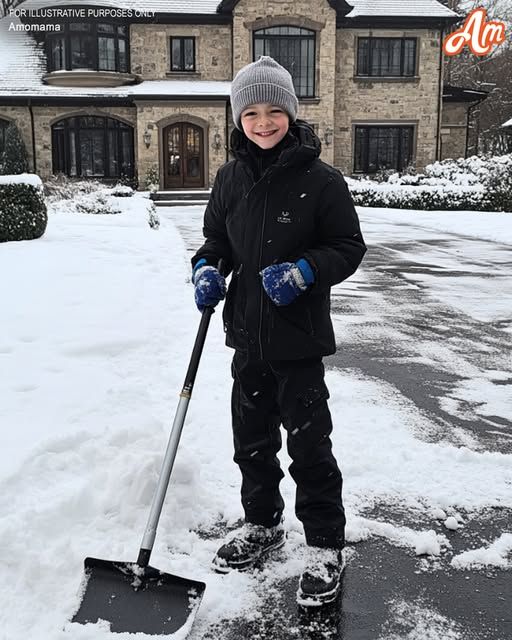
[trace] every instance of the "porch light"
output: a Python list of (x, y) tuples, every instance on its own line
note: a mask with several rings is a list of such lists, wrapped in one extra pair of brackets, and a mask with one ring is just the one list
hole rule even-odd
[(328, 146), (332, 144), (333, 140), (333, 131), (329, 126), (325, 131), (324, 135), (324, 139), (326, 146)]
[(149, 129), (146, 129), (143, 135), (143, 140), (146, 147), (147, 148), (149, 148), (151, 143), (151, 137), (152, 139), (151, 132)]
[(221, 149), (222, 143), (222, 138), (217, 128), (216, 130), (213, 138), (213, 142), (212, 145), (215, 151), (219, 151)]

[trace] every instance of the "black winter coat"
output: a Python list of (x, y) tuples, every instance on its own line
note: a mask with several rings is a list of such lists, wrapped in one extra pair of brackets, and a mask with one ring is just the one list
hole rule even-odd
[[(235, 159), (222, 166), (217, 173), (205, 214), (203, 231), (206, 241), (192, 259), (193, 267), (201, 257), (215, 267), (221, 257), (225, 260), (227, 273), (232, 272), (223, 314), (227, 345), (241, 351), (248, 352), (251, 358), (269, 360), (290, 360), (322, 356), (335, 353), (336, 345), (330, 314), (330, 288), (355, 272), (366, 251), (354, 205), (345, 181), (339, 172), (319, 159), (321, 144), (313, 129), (306, 122), (298, 121), (289, 128), (289, 142), (274, 163), (256, 181), (247, 147), (248, 139), (239, 130), (232, 131), (231, 144)], [(276, 306), (266, 294), (262, 286), (260, 271), (271, 264), (297, 260), (303, 256), (308, 260), (315, 274), (315, 283), (288, 306)]]

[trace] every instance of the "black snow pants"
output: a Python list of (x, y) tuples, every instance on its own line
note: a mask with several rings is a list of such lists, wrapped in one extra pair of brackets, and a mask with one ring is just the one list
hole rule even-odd
[(342, 500), (342, 476), (332, 452), (330, 437), (332, 423), (327, 401), (329, 394), (324, 381), (324, 367), (321, 358), (286, 361), (249, 360), (244, 353), (236, 351), (232, 362), (232, 373), (234, 380), (232, 395), (232, 411), (234, 446), (234, 461), (239, 465), (242, 475), (241, 495), (246, 521), (268, 527), (276, 525), (280, 520), (284, 505), (279, 489), (279, 484), (284, 475), (276, 455), (281, 447), (281, 423), (287, 432), (287, 448), (292, 461), (289, 471), (296, 484), (296, 515), (303, 525), (308, 546), (342, 548), (344, 544), (345, 515)]

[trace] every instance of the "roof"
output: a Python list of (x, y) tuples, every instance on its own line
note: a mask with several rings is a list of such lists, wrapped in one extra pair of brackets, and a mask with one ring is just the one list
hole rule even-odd
[(428, 17), (455, 18), (459, 15), (448, 8), (437, 0), (347, 0), (348, 4), (354, 7), (346, 16), (346, 18), (373, 17)]
[(479, 102), (483, 100), (488, 96), (489, 92), (485, 91), (453, 86), (448, 84), (444, 84), (442, 97), (445, 102)]
[(505, 122), (502, 126), (503, 127), (508, 128), (508, 127), (512, 128), (512, 117), (511, 119)]

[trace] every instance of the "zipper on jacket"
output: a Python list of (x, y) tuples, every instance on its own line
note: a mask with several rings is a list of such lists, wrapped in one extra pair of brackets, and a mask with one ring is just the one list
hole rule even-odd
[[(263, 213), (263, 217), (261, 233), (260, 244), (259, 269), (260, 271), (262, 267), (263, 242), (265, 227), (267, 206), (268, 194), (268, 186), (265, 195)], [(260, 291), (260, 307), (259, 330), (259, 338), (260, 356), (263, 361), (262, 333), (263, 313), (263, 296), (264, 290), (261, 284)]]

